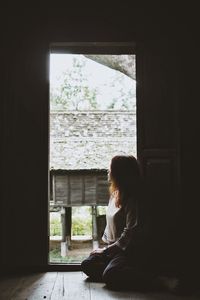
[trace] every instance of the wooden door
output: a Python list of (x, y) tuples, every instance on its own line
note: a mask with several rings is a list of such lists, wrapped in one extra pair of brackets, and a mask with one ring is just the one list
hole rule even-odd
[(179, 131), (178, 108), (176, 65), (176, 58), (169, 41), (159, 40), (138, 44), (136, 59), (137, 59), (136, 67), (137, 81), (137, 129), (138, 157), (140, 161), (144, 177), (144, 203), (145, 211), (144, 216), (150, 228), (158, 235), (161, 240), (171, 236), (175, 232), (179, 225), (179, 216), (180, 210), (179, 195), (180, 177), (179, 173), (180, 169), (179, 164)]

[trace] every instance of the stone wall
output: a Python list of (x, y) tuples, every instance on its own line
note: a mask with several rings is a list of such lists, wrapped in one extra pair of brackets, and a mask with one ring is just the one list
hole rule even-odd
[(131, 154), (136, 155), (136, 115), (135, 111), (128, 112), (124, 111), (72, 111), (70, 112), (52, 112), (50, 115), (50, 167), (54, 169), (107, 169), (111, 158), (115, 155), (120, 154)]

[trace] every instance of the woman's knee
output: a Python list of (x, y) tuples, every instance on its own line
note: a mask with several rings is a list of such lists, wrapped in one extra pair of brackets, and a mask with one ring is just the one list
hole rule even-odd
[(110, 267), (112, 268), (106, 268), (103, 273), (102, 277), (104, 282), (109, 286), (111, 286), (116, 285), (120, 276), (119, 271), (119, 269), (114, 267)]
[(89, 257), (82, 261), (81, 265), (81, 269), (87, 276), (92, 277), (102, 277), (102, 274), (106, 266), (106, 264), (100, 256), (92, 255), (89, 256)]
[(82, 261), (81, 264), (81, 269), (86, 275), (90, 276), (90, 275), (92, 268), (92, 264), (90, 260), (88, 259), (86, 259)]
[(114, 286), (120, 284), (121, 281), (123, 276), (122, 275), (123, 272), (126, 265), (126, 259), (125, 257), (120, 255), (121, 256), (116, 256), (109, 264), (106, 268), (103, 273), (103, 281), (109, 286)]

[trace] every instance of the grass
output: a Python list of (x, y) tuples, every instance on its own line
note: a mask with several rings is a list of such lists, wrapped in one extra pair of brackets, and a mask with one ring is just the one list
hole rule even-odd
[(60, 253), (60, 249), (59, 248), (55, 248), (49, 252), (49, 261), (52, 263), (79, 263), (89, 255), (89, 253), (81, 254), (76, 254), (76, 252), (73, 256), (73, 250), (69, 252), (69, 256), (65, 257), (62, 257)]

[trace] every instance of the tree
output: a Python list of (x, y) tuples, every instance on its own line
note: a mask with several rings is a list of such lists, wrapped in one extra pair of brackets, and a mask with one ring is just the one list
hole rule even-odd
[(85, 61), (81, 60), (76, 57), (73, 57), (73, 65), (72, 69), (67, 70), (61, 74), (61, 82), (60, 86), (56, 90), (52, 87), (50, 92), (51, 104), (51, 109), (65, 109), (70, 110), (91, 109), (96, 109), (97, 107), (96, 98), (97, 90), (88, 87), (87, 78), (84, 76), (83, 71), (85, 65)]
[[(108, 110), (131, 110), (135, 109), (136, 104), (136, 100), (135, 102), (136, 97), (134, 85), (133, 85), (127, 89), (127, 87), (124, 87), (124, 76), (120, 75), (122, 74), (118, 72), (116, 72), (112, 82), (110, 83), (114, 85), (117, 81), (117, 87), (115, 84), (115, 88), (117, 91), (117, 95), (111, 98), (111, 100), (107, 107)], [(134, 81), (132, 79), (133, 83), (134, 84)]]
[[(130, 76), (135, 77), (135, 55), (129, 55), (71, 55), (72, 62), (72, 66), (67, 67), (65, 71), (60, 76), (60, 83), (57, 87), (51, 85), (51, 92), (50, 96), (51, 110), (120, 110), (130, 110), (134, 109), (135, 103), (135, 80)], [(98, 67), (98, 68), (94, 69), (94, 74), (98, 70), (100, 64), (108, 67), (103, 68), (103, 74), (101, 70), (101, 81), (97, 84), (93, 80), (92, 85), (86, 70), (90, 60), (97, 62), (99, 62), (99, 64), (92, 63)], [(92, 73), (93, 79), (95, 75)]]

